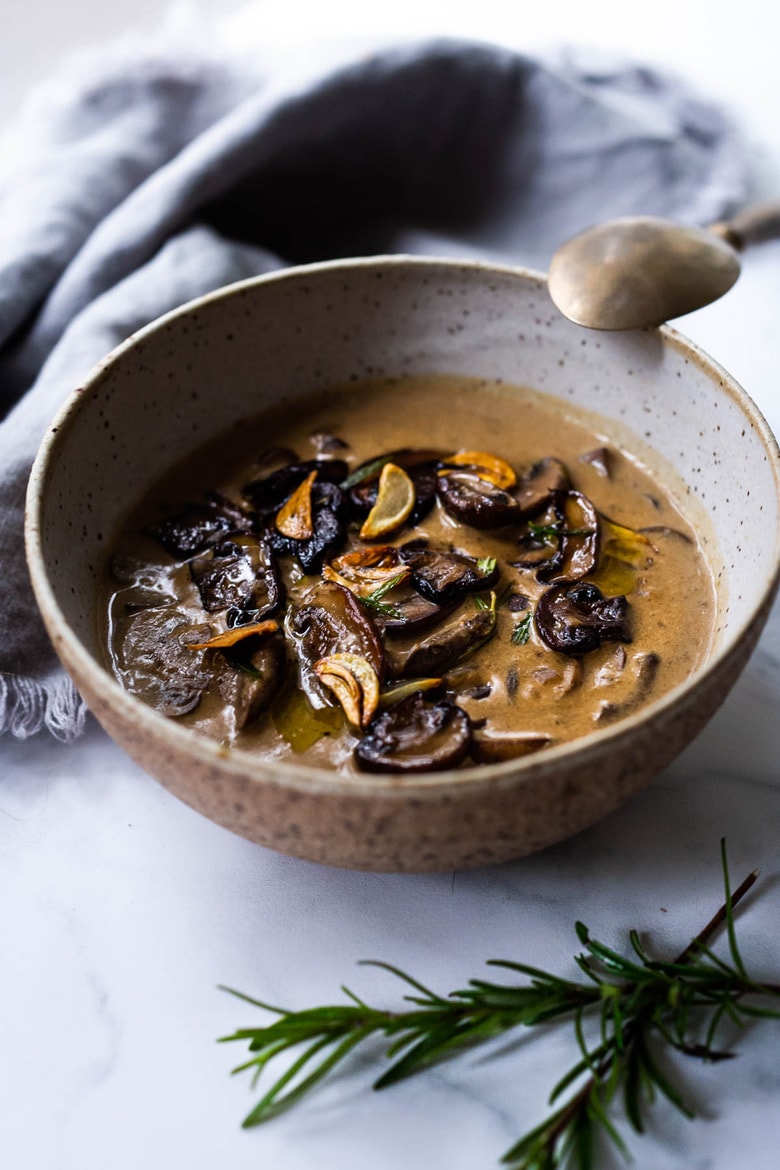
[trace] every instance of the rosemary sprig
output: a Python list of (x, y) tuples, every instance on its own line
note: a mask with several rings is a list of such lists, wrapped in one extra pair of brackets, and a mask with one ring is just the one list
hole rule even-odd
[[(581, 1056), (550, 1093), (551, 1114), (506, 1151), (501, 1162), (517, 1170), (561, 1170), (566, 1166), (592, 1170), (596, 1135), (608, 1137), (626, 1157), (628, 1152), (609, 1111), (620, 1098), (630, 1127), (642, 1134), (648, 1105), (660, 1094), (687, 1117), (693, 1116), (680, 1091), (655, 1059), (658, 1045), (666, 1045), (689, 1057), (719, 1062), (735, 1055), (714, 1045), (722, 1021), (742, 1026), (755, 1017), (780, 1019), (780, 1009), (760, 1002), (780, 998), (780, 985), (760, 983), (749, 977), (737, 946), (733, 910), (758, 878), (753, 872), (731, 893), (724, 841), (720, 844), (726, 895), (724, 905), (672, 963), (649, 957), (635, 930), (628, 935), (635, 957), (627, 958), (593, 938), (581, 922), (575, 928), (584, 951), (575, 958), (588, 982), (571, 981), (516, 961), (494, 960), (490, 964), (524, 977), (521, 983), (503, 984), (476, 979), (444, 998), (387, 962), (374, 963), (406, 983), (414, 992), (403, 997), (413, 1007), (397, 1012), (374, 1009), (344, 987), (349, 1003), (290, 1012), (232, 991), (239, 998), (279, 1017), (267, 1026), (240, 1029), (222, 1040), (249, 1042), (250, 1058), (233, 1071), (254, 1070), (255, 1080), (278, 1055), (295, 1056), (243, 1122), (246, 1128), (270, 1119), (297, 1102), (368, 1037), (379, 1034), (390, 1041), (384, 1056), (391, 1063), (373, 1085), (379, 1089), (519, 1026), (539, 1026), (570, 1018)], [(730, 963), (716, 956), (707, 946), (714, 932), (726, 924)], [(585, 1037), (588, 1018), (597, 1025), (590, 1040)]]
[(383, 601), (384, 596), (406, 577), (406, 570), (401, 570), (398, 574), (384, 582), (366, 596), (359, 596), (359, 600), (368, 608), (384, 616), (397, 619), (402, 618), (403, 614), (399, 608)]
[(531, 630), (531, 626), (533, 615), (533, 611), (529, 609), (519, 620), (514, 627), (511, 636), (511, 642), (516, 645), (524, 645), (529, 641)]
[(568, 529), (557, 523), (546, 525), (539, 524), (529, 521), (527, 526), (529, 532), (532, 537), (546, 541), (552, 541), (562, 537), (586, 535), (593, 535), (595, 530), (589, 529)]

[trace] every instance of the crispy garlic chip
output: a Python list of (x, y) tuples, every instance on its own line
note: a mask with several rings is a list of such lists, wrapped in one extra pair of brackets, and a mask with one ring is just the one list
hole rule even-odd
[(383, 545), (358, 549), (338, 557), (323, 568), (323, 576), (327, 579), (335, 581), (360, 596), (371, 594), (384, 583), (394, 580), (399, 583), (410, 575), (411, 570), (401, 562), (397, 549), (392, 546)]
[(342, 707), (349, 724), (357, 730), (365, 730), (376, 712), (379, 700), (379, 681), (376, 671), (365, 657), (349, 653), (336, 653), (314, 663), (314, 671), (324, 686), (331, 690)]
[(312, 502), (311, 497), (313, 484), (317, 476), (317, 470), (312, 470), (296, 489), (279, 511), (276, 517), (275, 526), (281, 534), (291, 539), (302, 540), (311, 538), (314, 532), (312, 514)]
[[(462, 451), (447, 457), (444, 461), (450, 468), (454, 466), (472, 470), (475, 474), (505, 491), (515, 486), (517, 481), (515, 473), (509, 464), (501, 458), (486, 452), (478, 451)], [(438, 473), (442, 475), (447, 475), (447, 467)]]
[(246, 638), (253, 635), (265, 635), (278, 631), (279, 623), (272, 619), (264, 621), (238, 626), (216, 635), (206, 641), (193, 643), (186, 643), (188, 649), (196, 650), (229, 648)]
[(379, 480), (377, 499), (360, 531), (360, 538), (364, 540), (375, 539), (388, 534), (402, 525), (413, 509), (416, 497), (413, 481), (403, 469), (395, 464), (388, 462), (383, 466)]

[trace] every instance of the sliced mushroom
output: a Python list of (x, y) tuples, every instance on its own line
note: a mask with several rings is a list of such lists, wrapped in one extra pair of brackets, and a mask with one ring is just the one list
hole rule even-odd
[(493, 529), (519, 520), (521, 514), (516, 498), (490, 481), (470, 471), (451, 471), (438, 477), (438, 494), (444, 508), (453, 518), (476, 529)]
[(592, 686), (597, 687), (610, 686), (615, 684), (621, 677), (625, 668), (627, 660), (626, 650), (622, 644), (617, 644), (612, 650), (609, 656), (593, 675)]
[(217, 682), (220, 695), (225, 703), (232, 707), (236, 730), (242, 730), (253, 722), (268, 708), (285, 680), (286, 660), (284, 637), (279, 633), (263, 638), (254, 636), (234, 648), (224, 651), (219, 655), (221, 666), (218, 671)]
[(597, 473), (604, 478), (611, 478), (611, 465), (613, 457), (613, 453), (606, 447), (600, 447), (580, 455), (578, 462), (591, 465)]
[(636, 531), (641, 535), (652, 534), (658, 536), (670, 537), (678, 539), (687, 544), (693, 544), (692, 538), (680, 530), (675, 528), (664, 525), (650, 525)]
[(199, 703), (203, 692), (210, 682), (211, 674), (204, 664), (204, 652), (190, 650), (187, 642), (204, 640), (211, 636), (212, 630), (207, 624), (193, 625), (184, 612), (174, 607), (160, 607), (137, 612), (119, 621), (117, 644), (119, 651), (116, 665), (123, 683), (127, 688), (162, 713), (169, 716), (182, 716), (193, 710)]
[(635, 672), (635, 681), (633, 689), (623, 701), (617, 702), (606, 700), (602, 701), (593, 717), (595, 722), (604, 722), (625, 715), (646, 699), (654, 684), (656, 679), (661, 660), (657, 653), (651, 651), (637, 654), (633, 657), (632, 666)]
[(309, 437), (309, 441), (313, 444), (319, 455), (330, 455), (336, 451), (343, 451), (349, 449), (349, 444), (341, 438), (328, 432), (320, 431), (322, 432), (313, 432)]
[(355, 748), (355, 760), (359, 767), (367, 771), (417, 773), (436, 771), (457, 766), (467, 755), (471, 739), (469, 720), (464, 710), (446, 700), (430, 702), (418, 692), (375, 717), (369, 727), (367, 733)]
[(255, 466), (267, 473), (270, 468), (278, 468), (292, 464), (296, 464), (300, 462), (297, 452), (288, 447), (276, 446), (271, 446), (260, 452), (255, 461)]
[(557, 551), (552, 558), (537, 570), (537, 579), (544, 583), (553, 583), (562, 580), (578, 580), (594, 570), (597, 564), (600, 538), (600, 529), (598, 513), (590, 500), (580, 492), (571, 491), (554, 496), (554, 504), (558, 520), (559, 545)]
[(425, 638), (405, 648), (398, 647), (387, 641), (386, 650), (390, 671), (394, 677), (441, 676), (465, 654), (476, 649), (490, 638), (495, 631), (496, 617), (494, 609), (485, 608), (437, 628)]
[(438, 605), (424, 597), (409, 582), (402, 582), (385, 597), (385, 607), (374, 615), (378, 627), (393, 634), (415, 634), (435, 626), (450, 614), (460, 604), (457, 599), (445, 605)]
[(532, 518), (544, 509), (550, 502), (553, 492), (569, 491), (571, 484), (569, 474), (565, 465), (555, 457), (546, 457), (534, 464), (522, 478), (512, 493), (518, 504), (522, 520)]
[(552, 738), (546, 734), (529, 732), (484, 732), (472, 736), (471, 755), (477, 763), (498, 763), (523, 757), (537, 752), (550, 745)]
[(617, 641), (627, 643), (631, 641), (627, 623), (628, 603), (624, 596), (605, 598), (597, 587), (588, 583), (563, 581), (547, 589), (538, 602), (535, 613), (535, 620), (537, 631), (542, 640), (550, 649), (565, 654), (580, 655), (596, 649), (603, 641)]
[(414, 586), (423, 596), (439, 605), (447, 605), (462, 599), (466, 593), (482, 591), (491, 587), (497, 581), (499, 574), (498, 568), (494, 561), (489, 572), (482, 572), (477, 559), (461, 553), (439, 551), (423, 546), (418, 542), (411, 542), (398, 548), (403, 561), (411, 570), (411, 580)]
[(229, 610), (227, 625), (235, 626), (258, 620), (275, 612), (283, 601), (283, 587), (273, 555), (267, 542), (250, 536), (243, 536), (233, 540), (226, 540), (217, 545), (208, 553), (190, 563), (190, 573), (199, 593), (204, 608), (208, 613)]
[(314, 707), (321, 708), (327, 701), (315, 668), (317, 662), (337, 654), (355, 654), (367, 660), (381, 681), (384, 675), (384, 657), (375, 626), (365, 610), (350, 591), (335, 583), (326, 581), (316, 585), (307, 595), (303, 604), (288, 612), (286, 627), (299, 667), (301, 687)]
[(202, 551), (232, 533), (250, 531), (252, 526), (251, 516), (225, 497), (213, 492), (205, 502), (188, 504), (177, 514), (152, 526), (149, 531), (174, 558), (183, 559)]

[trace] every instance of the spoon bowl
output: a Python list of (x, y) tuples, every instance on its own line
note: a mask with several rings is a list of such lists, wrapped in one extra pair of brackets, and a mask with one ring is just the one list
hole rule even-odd
[(738, 254), (748, 245), (780, 237), (780, 200), (752, 203), (726, 220), (702, 229), (655, 217), (624, 217), (589, 229), (563, 244), (553, 256), (549, 276), (549, 295), (560, 312), (576, 324), (599, 330), (626, 330), (658, 325), (703, 307), (722, 296), (735, 283), (741, 269)]
[(549, 292), (557, 308), (576, 324), (600, 330), (621, 330), (658, 325), (711, 303), (729, 290), (740, 275), (740, 260), (733, 246), (711, 231), (655, 217), (624, 217), (589, 229), (563, 244), (553, 256), (549, 276)]

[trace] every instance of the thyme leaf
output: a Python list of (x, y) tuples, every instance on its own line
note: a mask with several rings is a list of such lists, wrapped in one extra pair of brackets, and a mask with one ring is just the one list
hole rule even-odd
[(488, 577), (495, 571), (497, 564), (497, 559), (494, 557), (485, 557), (477, 559), (477, 569), (482, 576)]
[[(744, 1027), (752, 1019), (780, 1019), (780, 984), (762, 984), (749, 977), (736, 943), (734, 909), (758, 878), (754, 871), (732, 892), (729, 884), (725, 842), (720, 842), (726, 902), (673, 962), (651, 958), (634, 930), (630, 934), (631, 958), (594, 939), (585, 924), (575, 923), (582, 950), (574, 959), (588, 981), (569, 980), (517, 961), (492, 959), (488, 964), (511, 974), (514, 983), (472, 979), (466, 988), (441, 996), (399, 969), (383, 962), (373, 963), (407, 984), (406, 1007), (395, 1012), (372, 1008), (344, 987), (348, 1002), (295, 1011), (267, 1005), (228, 988), (223, 989), (276, 1018), (263, 1026), (242, 1028), (221, 1040), (249, 1044), (249, 1059), (233, 1071), (253, 1070), (256, 1080), (277, 1057), (287, 1053), (293, 1058), (242, 1123), (249, 1128), (272, 1118), (306, 1095), (370, 1035), (386, 1037), (385, 1068), (373, 1085), (379, 1089), (520, 1026), (531, 1027), (566, 1018), (572, 1022), (579, 1057), (550, 1095), (551, 1112), (503, 1154), (502, 1163), (517, 1170), (586, 1170), (593, 1166), (596, 1138), (609, 1139), (626, 1158), (629, 1152), (609, 1113), (619, 1099), (636, 1134), (644, 1132), (649, 1105), (661, 1096), (685, 1116), (692, 1116), (681, 1091), (655, 1057), (659, 1043), (690, 1057), (712, 1062), (732, 1056), (714, 1047), (719, 1025), (725, 1019)], [(708, 945), (713, 934), (725, 924), (731, 963), (715, 955)]]

